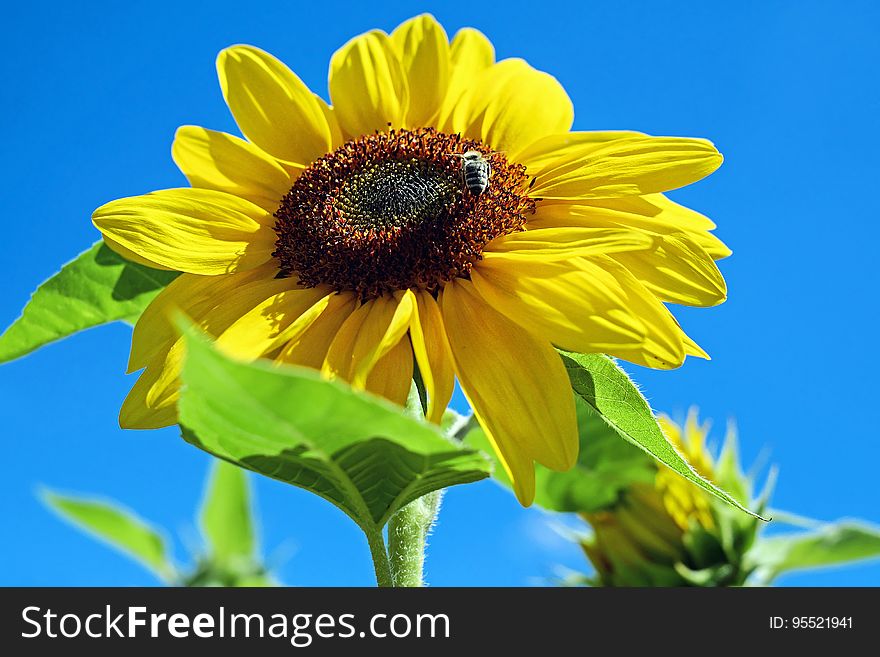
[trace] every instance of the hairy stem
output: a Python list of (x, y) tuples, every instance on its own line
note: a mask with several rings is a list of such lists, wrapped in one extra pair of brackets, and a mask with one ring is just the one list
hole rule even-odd
[[(442, 497), (443, 491), (439, 490), (427, 494), (404, 507), (391, 517), (388, 524), (388, 548), (392, 581), (394, 587), (419, 587), (424, 586), (423, 570), (427, 537), (436, 519)], [(424, 383), (417, 364), (415, 365), (413, 382), (405, 409), (405, 414), (424, 423), (427, 410), (427, 396)]]
[(395, 587), (419, 587), (424, 586), (423, 570), (425, 557), (426, 539), (437, 516), (443, 491), (439, 490), (428, 494), (412, 502), (392, 516), (388, 526), (389, 551), (392, 580)]

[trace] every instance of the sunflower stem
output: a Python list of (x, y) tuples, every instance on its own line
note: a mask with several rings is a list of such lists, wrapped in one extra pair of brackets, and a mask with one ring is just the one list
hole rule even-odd
[(443, 492), (439, 490), (427, 494), (404, 507), (389, 520), (388, 531), (389, 555), (393, 587), (419, 587), (424, 586), (423, 570), (427, 537), (437, 517)]
[[(427, 494), (405, 506), (392, 516), (388, 524), (388, 546), (393, 587), (424, 587), (423, 570), (427, 537), (436, 519), (442, 497), (443, 491), (439, 490)], [(423, 380), (417, 364), (415, 364), (413, 381), (405, 409), (405, 414), (420, 421), (426, 421), (427, 405), (427, 396)]]
[(394, 586), (392, 573), (382, 531), (380, 528), (376, 530), (365, 531), (374, 567), (377, 584), (379, 588), (386, 588)]

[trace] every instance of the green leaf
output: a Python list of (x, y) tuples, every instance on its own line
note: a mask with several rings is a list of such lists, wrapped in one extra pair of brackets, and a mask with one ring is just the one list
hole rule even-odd
[(749, 553), (749, 559), (757, 568), (756, 578), (762, 583), (768, 583), (782, 573), (794, 570), (836, 565), (880, 557), (880, 528), (854, 520), (845, 520), (825, 525), (813, 531), (769, 537), (760, 539)]
[(47, 344), (88, 328), (119, 320), (133, 323), (159, 291), (174, 279), (179, 273), (149, 268), (125, 260), (100, 241), (67, 264), (57, 273), (39, 286), (25, 307), (21, 315), (0, 337), (0, 363), (7, 362), (25, 355)]
[(161, 579), (168, 581), (174, 577), (174, 568), (170, 564), (166, 542), (160, 533), (134, 514), (115, 503), (99, 501), (85, 498), (61, 495), (50, 491), (43, 491), (41, 497), (44, 503), (66, 520), (131, 557), (149, 569)]
[(478, 452), (447, 439), (438, 428), (403, 415), (404, 410), (370, 394), (356, 392), (342, 382), (324, 380), (316, 370), (277, 366), (267, 362), (241, 363), (224, 356), (191, 329), (186, 329), (187, 353), (181, 377), (183, 382), (179, 411), (184, 438), (201, 449), (270, 477), (310, 490), (343, 510), (368, 534), (382, 527), (394, 513), (408, 503), (432, 491), (485, 478), (490, 474), (491, 464)]
[(561, 355), (576, 394), (594, 410), (621, 436), (696, 485), (729, 504), (756, 517), (761, 517), (747, 509), (730, 495), (699, 475), (675, 449), (663, 433), (646, 400), (625, 372), (609, 357), (599, 354), (579, 354), (560, 351)]
[[(598, 511), (614, 505), (619, 499), (621, 492), (631, 484), (639, 482), (651, 483), (656, 475), (656, 462), (641, 450), (620, 439), (617, 433), (594, 411), (581, 398), (575, 397), (580, 445), (578, 461), (572, 469), (564, 472), (557, 472), (536, 464), (536, 504), (549, 510), (560, 512), (589, 513)], [(485, 451), (496, 459), (493, 477), (509, 488), (511, 484), (503, 467), (499, 464), (485, 434), (477, 425), (466, 434), (465, 442)]]
[(820, 520), (815, 519), (774, 508), (767, 512), (773, 517), (774, 525), (785, 524), (802, 529), (817, 529), (821, 527), (825, 524)]
[(200, 519), (202, 531), (208, 543), (212, 560), (226, 564), (250, 559), (255, 556), (256, 546), (249, 489), (246, 470), (221, 460), (215, 460), (213, 466), (201, 512)]

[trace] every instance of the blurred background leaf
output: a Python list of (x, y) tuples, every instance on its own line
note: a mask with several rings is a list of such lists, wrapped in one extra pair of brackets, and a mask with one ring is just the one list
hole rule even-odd
[(184, 568), (173, 565), (169, 545), (162, 533), (116, 502), (97, 500), (45, 491), (40, 495), (46, 505), (77, 528), (97, 538), (144, 565), (165, 584), (180, 586), (274, 586), (278, 584), (258, 553), (255, 526), (255, 511), (245, 470), (214, 458), (206, 483), (206, 494), (198, 514), (205, 546), (194, 555), (194, 564)]
[(161, 580), (169, 582), (176, 576), (176, 571), (170, 560), (167, 544), (160, 531), (152, 527), (133, 513), (114, 502), (108, 502), (61, 494), (46, 490), (41, 495), (44, 502), (62, 518), (116, 549), (128, 555), (149, 569)]
[(789, 571), (838, 565), (870, 558), (880, 558), (880, 528), (855, 520), (844, 520), (833, 523), (825, 524), (809, 531), (763, 538), (757, 542), (748, 557), (756, 568), (756, 580), (765, 585), (781, 574)]
[(243, 559), (253, 559), (257, 549), (251, 510), (251, 503), (246, 470), (216, 458), (213, 464), (200, 514), (200, 524), (212, 560), (221, 563), (234, 563)]

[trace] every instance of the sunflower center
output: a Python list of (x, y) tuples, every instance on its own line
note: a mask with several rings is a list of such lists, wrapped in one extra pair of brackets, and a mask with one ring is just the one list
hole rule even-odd
[(446, 171), (438, 169), (428, 162), (414, 158), (406, 161), (392, 160), (368, 164), (363, 169), (352, 174), (341, 186), (336, 201), (338, 207), (352, 225), (362, 229), (399, 227), (422, 223), (441, 213), (444, 208), (452, 204), (461, 191), (458, 181)]
[[(353, 290), (365, 299), (408, 288), (434, 290), (452, 278), (467, 276), (488, 242), (497, 237), (523, 229), (526, 215), (534, 211), (534, 201), (527, 196), (528, 180), (523, 166), (513, 164), (481, 143), (426, 128), (414, 130), (394, 130), (353, 140), (310, 165), (297, 180), (276, 211), (276, 256), (280, 276), (295, 276), (303, 286), (328, 285), (337, 290)], [(463, 153), (476, 150), (491, 168), (488, 187), (476, 194), (465, 182)]]

